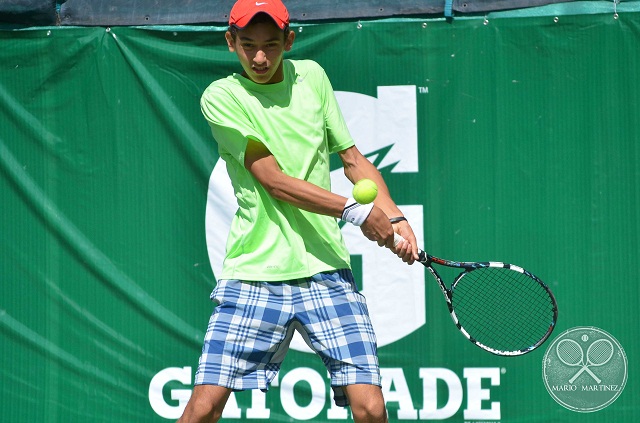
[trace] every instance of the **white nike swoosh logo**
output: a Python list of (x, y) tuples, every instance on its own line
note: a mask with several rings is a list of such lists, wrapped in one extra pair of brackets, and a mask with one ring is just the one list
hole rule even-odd
[(262, 3), (256, 2), (255, 4), (256, 6), (260, 6), (268, 4), (267, 2), (260, 2)]

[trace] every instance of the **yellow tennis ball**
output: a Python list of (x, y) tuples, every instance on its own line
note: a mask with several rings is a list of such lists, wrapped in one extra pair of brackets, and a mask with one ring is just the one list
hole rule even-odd
[(378, 189), (376, 183), (369, 179), (361, 179), (354, 185), (352, 193), (353, 197), (358, 203), (363, 204), (368, 204), (374, 201), (378, 193)]

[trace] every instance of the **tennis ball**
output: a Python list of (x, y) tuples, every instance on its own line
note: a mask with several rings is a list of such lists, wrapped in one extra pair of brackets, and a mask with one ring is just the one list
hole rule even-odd
[(375, 182), (369, 179), (361, 179), (354, 185), (352, 193), (353, 197), (358, 203), (363, 204), (368, 204), (374, 201), (377, 195), (378, 191), (377, 184), (376, 186)]

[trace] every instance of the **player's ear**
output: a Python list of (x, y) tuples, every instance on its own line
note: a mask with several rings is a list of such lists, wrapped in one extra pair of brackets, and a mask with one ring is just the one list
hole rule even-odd
[(288, 52), (289, 51), (291, 50), (295, 37), (295, 32), (291, 30), (290, 30), (287, 35), (285, 39), (285, 43), (284, 50)]
[(227, 42), (228, 48), (230, 52), (235, 52), (235, 44), (234, 39), (230, 31), (226, 31), (225, 36), (225, 38)]

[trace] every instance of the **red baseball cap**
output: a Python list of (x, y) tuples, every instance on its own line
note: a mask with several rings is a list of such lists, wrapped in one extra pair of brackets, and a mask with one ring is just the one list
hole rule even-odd
[(229, 26), (235, 25), (240, 28), (247, 26), (253, 17), (258, 13), (262, 12), (269, 15), (282, 30), (289, 24), (289, 14), (283, 3), (279, 0), (238, 0), (231, 9), (229, 20)]

